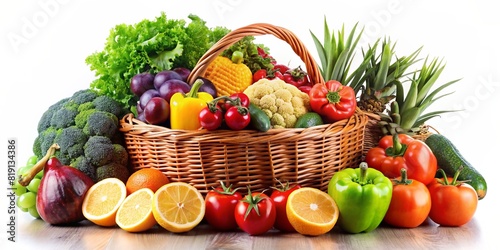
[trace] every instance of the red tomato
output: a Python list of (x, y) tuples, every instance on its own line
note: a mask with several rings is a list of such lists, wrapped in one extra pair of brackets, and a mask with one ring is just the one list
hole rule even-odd
[(300, 185), (295, 185), (290, 187), (289, 183), (285, 184), (285, 185), (281, 184), (282, 187), (274, 189), (270, 197), (273, 201), (275, 205), (276, 209), (276, 219), (274, 225), (275, 228), (281, 231), (286, 232), (297, 232), (290, 223), (287, 217), (286, 210), (286, 205), (289, 194), (300, 187)]
[[(455, 180), (458, 178), (459, 171), (454, 178), (435, 178), (428, 186), (431, 197), (431, 209), (429, 214), (429, 218), (436, 223), (442, 226), (460, 226), (465, 224), (471, 220), (477, 208), (478, 202), (478, 197), (476, 191), (469, 184)], [(444, 171), (441, 171), (445, 176)]]
[(223, 119), (223, 114), (220, 108), (221, 107), (216, 106), (214, 111), (208, 106), (207, 106), (200, 111), (199, 116), (199, 120), (202, 127), (210, 131), (211, 131), (215, 130), (221, 126)]
[(275, 70), (279, 70), (280, 73), (284, 75), (290, 68), (287, 66), (283, 64), (275, 64), (273, 69)]
[(393, 190), (390, 205), (384, 218), (384, 222), (395, 227), (408, 228), (412, 228), (417, 227), (425, 221), (429, 214), (431, 207), (431, 197), (428, 188), (420, 181), (409, 179), (407, 178), (406, 169), (402, 168), (401, 171), (401, 178), (392, 180), (393, 184)]
[[(234, 93), (229, 96), (232, 100), (239, 98), (240, 105), (248, 108), (250, 103), (249, 97), (245, 94), (241, 92), (237, 93)], [(226, 100), (223, 106), (224, 110), (228, 110), (229, 108), (233, 106), (237, 106), (238, 105), (233, 102), (235, 101)]]
[(275, 71), (270, 77), (267, 78), (271, 79), (274, 79), (278, 78), (279, 79), (284, 80), (284, 75), (278, 70), (279, 71)]
[(238, 202), (234, 211), (234, 216), (238, 225), (242, 230), (251, 235), (260, 235), (265, 233), (270, 230), (273, 226), (276, 219), (276, 209), (274, 204), (272, 200), (266, 195), (262, 193), (254, 192), (252, 193), (249, 188), (249, 193), (241, 200)]
[(312, 87), (308, 85), (304, 85), (299, 87), (298, 88), (298, 89), (307, 94), (309, 94), (309, 93), (312, 88)]
[(205, 218), (208, 223), (213, 227), (219, 230), (224, 231), (228, 231), (237, 229), (238, 225), (234, 216), (234, 211), (237, 203), (242, 199), (242, 195), (235, 189), (231, 189), (231, 186), (227, 187), (221, 181), (221, 185), (222, 186), (208, 192), (205, 198), (205, 203), (206, 207), (205, 212)]
[(236, 130), (235, 131), (244, 129), (250, 122), (250, 113), (248, 109), (248, 108), (241, 106), (231, 106), (226, 112), (224, 116), (226, 125), (232, 130)]
[(260, 69), (256, 71), (253, 76), (253, 82), (257, 82), (259, 80), (267, 77), (267, 70), (265, 69)]

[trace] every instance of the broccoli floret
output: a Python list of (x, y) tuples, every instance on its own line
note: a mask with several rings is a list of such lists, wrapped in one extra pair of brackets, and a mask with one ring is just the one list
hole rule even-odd
[(50, 127), (38, 135), (37, 139), (34, 140), (39, 142), (34, 143), (34, 145), (39, 145), (39, 148), (33, 150), (38, 158), (41, 159), (45, 154), (50, 147), (54, 142), (56, 137), (62, 132), (62, 129), (57, 129), (54, 127)]
[[(94, 90), (86, 89), (75, 92), (70, 98), (65, 98), (50, 106), (48, 110), (44, 112), (37, 126), (38, 134), (33, 143), (33, 152), (37, 157), (42, 158), (53, 143), (59, 144), (60, 148), (54, 155), (64, 164), (74, 166), (80, 170), (97, 182), (97, 168), (107, 166), (100, 171), (108, 173), (108, 177), (119, 177), (125, 180), (128, 176), (128, 154), (124, 147), (125, 143), (124, 136), (119, 130), (119, 119), (115, 114), (123, 115), (127, 111), (116, 102), (104, 96), (99, 96)], [(115, 173), (114, 167), (118, 168)]]
[(110, 113), (101, 111), (97, 111), (90, 114), (88, 118), (87, 123), (84, 127), (83, 130), (87, 135), (92, 136), (98, 135), (99, 136), (104, 136), (109, 138), (113, 136), (116, 132), (119, 124), (118, 120), (115, 116)]
[(91, 102), (98, 97), (98, 94), (94, 91), (90, 89), (84, 89), (76, 92), (72, 95), (71, 100), (75, 102), (75, 103), (79, 105), (89, 102)]
[(60, 148), (60, 153), (65, 154), (71, 159), (75, 159), (79, 156), (83, 155), (84, 151), (83, 148), (89, 137), (79, 128), (75, 126), (71, 126), (63, 129), (61, 133), (55, 138), (55, 142), (59, 144)]
[[(75, 118), (78, 114), (79, 113), (77, 109), (78, 106), (71, 105), (65, 105), (60, 109), (56, 111), (55, 111), (51, 119), (50, 125), (57, 128), (64, 128), (69, 127), (75, 125)], [(71, 102), (66, 103), (70, 104)]]
[(128, 162), (128, 153), (125, 148), (122, 145), (118, 144), (113, 144), (114, 148), (114, 151), (112, 161), (113, 162), (117, 163), (124, 166), (127, 166)]
[(94, 99), (93, 102), (94, 105), (97, 110), (102, 111), (108, 112), (120, 119), (125, 113), (124, 109), (121, 105), (121, 104), (116, 101), (108, 96), (103, 95)]
[(88, 158), (90, 162), (96, 166), (102, 166), (112, 161), (114, 151), (114, 147), (110, 139), (106, 137), (102, 136), (91, 136), (88, 140), (84, 146), (84, 155)]
[(38, 123), (37, 130), (38, 134), (44, 131), (50, 127), (52, 118), (55, 112), (59, 110), (69, 99), (70, 98), (65, 98), (50, 106), (47, 111), (44, 112)]
[(97, 181), (99, 181), (106, 178), (113, 177), (117, 178), (121, 180), (125, 183), (130, 175), (130, 173), (127, 167), (114, 162), (97, 168), (96, 173), (97, 171)]
[(83, 129), (86, 125), (88, 120), (88, 117), (93, 113), (97, 111), (94, 109), (87, 109), (89, 110), (84, 110), (78, 114), (75, 118), (75, 125), (79, 128)]
[(81, 104), (78, 108), (78, 112), (80, 113), (87, 110), (95, 109), (95, 105), (91, 102), (89, 102)]
[(87, 157), (86, 157), (82, 155), (75, 159), (71, 164), (71, 166), (77, 168), (88, 176), (95, 182), (97, 182), (97, 176), (96, 167), (90, 163), (90, 162)]

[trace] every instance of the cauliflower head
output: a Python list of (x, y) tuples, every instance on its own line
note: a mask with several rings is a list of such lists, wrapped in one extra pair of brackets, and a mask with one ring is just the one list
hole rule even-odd
[(301, 91), (296, 87), (278, 78), (271, 80), (264, 78), (254, 83), (245, 89), (244, 92), (249, 98), (251, 102), (263, 110), (270, 119), (271, 121), (272, 128), (293, 128), (298, 118), (310, 110), (309, 99), (309, 95)]

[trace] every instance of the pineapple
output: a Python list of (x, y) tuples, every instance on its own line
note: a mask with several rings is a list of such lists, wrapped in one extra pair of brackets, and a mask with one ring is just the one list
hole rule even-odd
[(450, 81), (442, 85), (431, 92), (430, 91), (444, 69), (445, 66), (442, 61), (435, 58), (429, 61), (427, 57), (421, 68), (415, 71), (410, 79), (411, 83), (410, 87), (406, 94), (401, 83), (396, 82), (396, 97), (390, 105), (390, 109), (387, 114), (381, 114), (381, 120), (379, 123), (383, 134), (391, 134), (404, 133), (412, 135), (425, 132), (425, 127), (424, 122), (443, 113), (455, 111), (453, 110), (443, 110), (435, 111), (423, 114), (426, 109), (437, 100), (452, 93), (448, 93), (438, 96), (436, 95), (447, 87), (460, 80), (458, 79)]
[[(357, 88), (361, 92), (358, 106), (364, 111), (377, 114), (382, 114), (386, 109), (387, 104), (394, 99), (397, 86), (401, 84), (400, 79), (404, 77), (407, 69), (413, 64), (418, 61), (417, 57), (423, 47), (421, 47), (408, 56), (398, 58), (394, 52), (395, 44), (391, 44), (391, 40), (386, 39), (381, 43), (379, 38), (373, 46), (369, 46), (367, 53), (363, 53), (366, 60), (370, 61), (363, 72), (358, 72), (364, 76), (360, 77), (365, 82), (359, 82)], [(377, 47), (380, 43), (382, 50), (379, 55), (376, 53)]]
[[(343, 26), (337, 33), (330, 31), (325, 17), (324, 26), (324, 41), (322, 42), (311, 32), (320, 60), (320, 70), (324, 80), (336, 80), (340, 82), (344, 85), (352, 87), (357, 95), (360, 91), (358, 106), (365, 111), (377, 114), (384, 112), (387, 103), (393, 99), (396, 88), (396, 83), (404, 75), (407, 68), (417, 61), (416, 59), (421, 49), (420, 48), (407, 57), (396, 58), (394, 51), (394, 45), (391, 46), (390, 40), (384, 40), (381, 44), (379, 39), (375, 42), (374, 46), (370, 46), (366, 52), (362, 50), (362, 60), (360, 64), (350, 72), (354, 57), (356, 48), (364, 30), (364, 28), (357, 32), (357, 24), (351, 29), (347, 37)], [(382, 48), (382, 52), (377, 54), (377, 48), (380, 44)]]

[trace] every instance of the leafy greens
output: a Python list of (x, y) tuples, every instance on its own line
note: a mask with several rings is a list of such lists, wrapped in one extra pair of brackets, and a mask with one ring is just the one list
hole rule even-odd
[(168, 70), (178, 67), (183, 67), (191, 69), (195, 66), (199, 58), (217, 41), (229, 32), (228, 28), (220, 27), (210, 28), (206, 26), (206, 22), (196, 15), (189, 15), (190, 23), (183, 20), (168, 19), (163, 11), (160, 16), (153, 20), (145, 19), (133, 25), (120, 24), (111, 29), (103, 50), (89, 55), (85, 61), (95, 73), (97, 78), (90, 84), (91, 88), (96, 90), (101, 94), (107, 95), (128, 107), (136, 105), (137, 99), (130, 90), (130, 80), (136, 74), (144, 72), (157, 73), (164, 70)]

